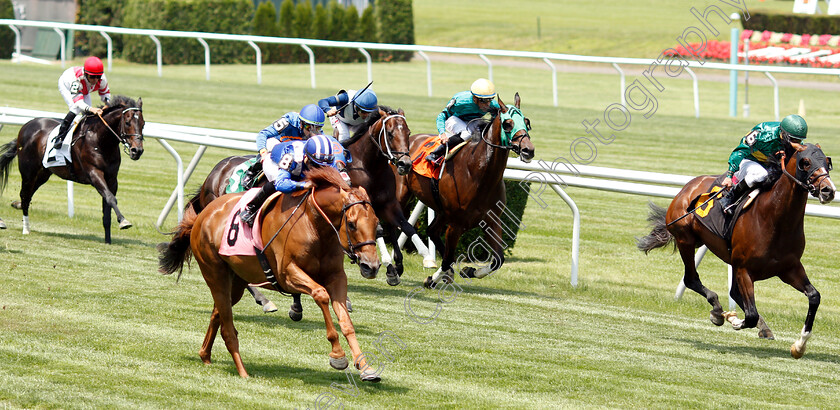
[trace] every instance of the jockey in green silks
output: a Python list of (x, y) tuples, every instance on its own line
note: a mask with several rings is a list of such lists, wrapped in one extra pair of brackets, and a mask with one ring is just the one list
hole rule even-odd
[(720, 200), (726, 214), (731, 213), (731, 205), (758, 184), (765, 181), (768, 176), (767, 167), (773, 157), (783, 151), (785, 142), (799, 143), (806, 138), (808, 128), (804, 119), (796, 114), (785, 117), (781, 122), (764, 122), (757, 125), (745, 136), (729, 157), (729, 167), (726, 173), (726, 178), (721, 182), (724, 189), (733, 187), (733, 179), (738, 183)]
[(486, 79), (480, 78), (471, 84), (470, 91), (463, 91), (456, 94), (452, 97), (447, 105), (437, 116), (436, 123), (439, 135), (444, 135), (444, 143), (427, 156), (426, 159), (434, 163), (445, 153), (448, 145), (450, 149), (469, 139), (473, 132), (478, 132), (478, 124), (472, 120), (483, 117), (490, 109), (500, 110), (499, 103), (493, 99), (496, 95), (494, 83)]

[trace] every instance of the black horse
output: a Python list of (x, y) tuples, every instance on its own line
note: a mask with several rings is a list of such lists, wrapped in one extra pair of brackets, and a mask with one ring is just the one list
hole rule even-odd
[(118, 187), (117, 176), (121, 161), (120, 144), (132, 160), (138, 160), (143, 152), (143, 126), (142, 99), (135, 100), (122, 96), (116, 96), (104, 110), (102, 116), (90, 115), (84, 118), (73, 133), (70, 154), (70, 163), (60, 167), (43, 168), (42, 161), (47, 145), (49, 132), (59, 125), (60, 121), (53, 118), (36, 118), (23, 125), (16, 139), (4, 145), (0, 151), (0, 193), (7, 183), (12, 160), (17, 156), (22, 182), (20, 196), (23, 215), (23, 233), (28, 234), (30, 230), (29, 219), (29, 207), (35, 191), (54, 174), (66, 180), (94, 186), (102, 197), (103, 223), (106, 243), (111, 243), (110, 228), (112, 207), (122, 230), (133, 226), (118, 210), (116, 196)]

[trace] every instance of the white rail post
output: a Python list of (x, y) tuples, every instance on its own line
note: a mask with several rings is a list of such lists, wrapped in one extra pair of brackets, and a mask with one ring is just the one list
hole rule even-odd
[[(184, 201), (184, 172), (182, 160), (177, 152), (163, 139), (161, 138), (157, 141), (172, 155), (176, 162), (177, 182), (177, 186), (178, 218), (179, 223), (183, 219)], [(159, 228), (166, 216), (162, 213), (156, 225)], [(165, 209), (167, 215), (169, 210), (170, 209)]]
[(698, 118), (700, 117), (699, 94), (698, 80), (696, 74), (686, 65), (685, 69), (689, 74), (692, 78), (693, 84), (693, 92), (695, 112), (695, 117)]
[(206, 80), (209, 81), (210, 79), (210, 51), (209, 46), (206, 41), (202, 38), (197, 38), (197, 39), (201, 44), (204, 48), (205, 54), (205, 66)]
[(620, 76), (620, 96), (621, 104), (626, 107), (627, 106), (626, 102), (625, 93), (626, 85), (625, 74), (623, 70), (615, 63), (611, 63), (614, 68), (619, 72)]
[(778, 83), (774, 77), (768, 71), (763, 73), (769, 78), (773, 85), (774, 89), (774, 107), (775, 121), (779, 121), (780, 116), (779, 109), (780, 100), (779, 97), (779, 90)]
[(112, 40), (110, 36), (105, 32), (103, 31), (99, 31), (99, 34), (103, 36), (106, 40), (107, 44), (107, 57), (108, 71), (111, 72), (112, 70)]
[(552, 72), (552, 84), (553, 104), (556, 108), (558, 105), (558, 99), (557, 76), (557, 70), (555, 66), (552, 61), (547, 58), (543, 58), (543, 61), (551, 68)]
[(299, 45), (306, 51), (309, 56), (310, 68), (311, 84), (311, 88), (316, 88), (315, 65), (315, 59), (314, 54), (310, 47), (304, 44)]
[(492, 62), (483, 54), (479, 54), (479, 57), (487, 64), (488, 68), (488, 78), (492, 83), (493, 81), (493, 69)]
[(74, 215), (74, 189), (73, 182), (68, 180), (67, 183), (68, 208), (68, 215), (71, 219)]
[[(436, 248), (434, 243), (432, 240), (431, 236), (429, 234), (428, 243), (429, 254), (425, 257), (423, 262), (424, 268), (432, 268), (437, 267), (436, 262)], [(427, 206), (427, 222), (429, 226), (435, 220), (435, 211), (431, 208)]]
[(373, 81), (372, 74), (372, 60), (370, 54), (363, 48), (357, 48), (357, 50), (361, 52), (365, 57), (366, 58), (367, 74), (367, 78), (369, 83)]
[(432, 83), (431, 66), (431, 62), (428, 56), (422, 51), (417, 51), (418, 55), (419, 55), (425, 60), (427, 68), (427, 93), (430, 98), (432, 95)]
[(64, 32), (58, 28), (53, 28), (53, 29), (59, 36), (61, 42), (60, 49), (60, 53), (61, 65), (63, 69), (65, 67), (66, 53), (66, 36)]
[(156, 36), (150, 34), (149, 36), (151, 40), (155, 43), (156, 47), (156, 56), (158, 76), (162, 78), (162, 49), (160, 41), (158, 40)]
[(579, 257), (580, 235), (581, 220), (579, 210), (572, 198), (557, 184), (552, 184), (551, 187), (568, 205), (572, 211), (573, 215), (573, 232), (572, 255), (571, 275), (570, 282), (573, 287), (577, 287), (578, 283)]
[(21, 36), (20, 31), (17, 27), (13, 25), (9, 25), (10, 29), (15, 33), (15, 46), (16, 54), (18, 57), (16, 63), (20, 63), (21, 61)]
[[(172, 193), (160, 215), (156, 224), (158, 230), (169, 213), (180, 193), (182, 199), (183, 197), (183, 190), (176, 187)], [(188, 181), (207, 148), (205, 145), (200, 145), (184, 172), (184, 185)], [(176, 165), (178, 161), (180, 157), (176, 158)], [(183, 218), (179, 215), (179, 221)], [(179, 207), (183, 210), (183, 206)]]
[(257, 79), (257, 83), (261, 85), (261, 50), (254, 42), (249, 40), (248, 43), (255, 51), (256, 55), (256, 61)]

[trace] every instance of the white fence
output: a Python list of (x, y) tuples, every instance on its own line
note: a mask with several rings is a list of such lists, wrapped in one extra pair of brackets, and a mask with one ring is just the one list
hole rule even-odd
[[(371, 57), (367, 50), (414, 51), (426, 61), (427, 93), (432, 96), (432, 82), (431, 61), (426, 53), (436, 53), (474, 55), (482, 59), (488, 66), (488, 78), (493, 80), (493, 65), (489, 57), (514, 57), (541, 60), (551, 69), (553, 105), (558, 106), (557, 70), (553, 61), (587, 62), (613, 65), (620, 76), (619, 98), (622, 104), (626, 106), (626, 83), (625, 74), (620, 65), (632, 65), (651, 66), (659, 63), (653, 59), (627, 58), (588, 56), (540, 52), (529, 52), (491, 49), (444, 47), (433, 46), (335, 41), (197, 32), (141, 29), (73, 24), (54, 22), (0, 19), (0, 25), (7, 25), (16, 33), (16, 53), (20, 56), (20, 31), (17, 26), (51, 28), (62, 38), (61, 58), (63, 66), (65, 57), (65, 30), (98, 32), (107, 40), (107, 63), (110, 72), (113, 49), (110, 34), (137, 35), (149, 37), (156, 45), (158, 75), (162, 76), (162, 49), (158, 37), (171, 37), (197, 40), (204, 48), (206, 80), (210, 80), (210, 48), (206, 40), (236, 41), (246, 43), (255, 50), (256, 73), (257, 83), (261, 83), (261, 52), (256, 43), (299, 45), (309, 54), (311, 87), (316, 88), (315, 62), (314, 53), (311, 47), (332, 47), (358, 50), (366, 58), (368, 82), (373, 80)], [(730, 64), (688, 61), (685, 69), (692, 78), (695, 116), (699, 118), (699, 89), (697, 77), (691, 68), (754, 72), (764, 73), (773, 84), (775, 116), (779, 120), (779, 85), (771, 73), (809, 74), (822, 75), (840, 75), (840, 69), (792, 67), (782, 67)]]

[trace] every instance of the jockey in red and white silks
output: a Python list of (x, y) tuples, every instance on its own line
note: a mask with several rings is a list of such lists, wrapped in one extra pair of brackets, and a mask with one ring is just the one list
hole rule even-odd
[(102, 102), (107, 105), (110, 101), (111, 97), (110, 91), (101, 60), (96, 57), (89, 57), (85, 62), (83, 67), (77, 66), (69, 68), (61, 75), (58, 81), (58, 89), (69, 108), (69, 112), (62, 122), (57, 141), (61, 141), (66, 133), (75, 117), (88, 112), (101, 115), (102, 109), (92, 106), (90, 94), (97, 92)]

